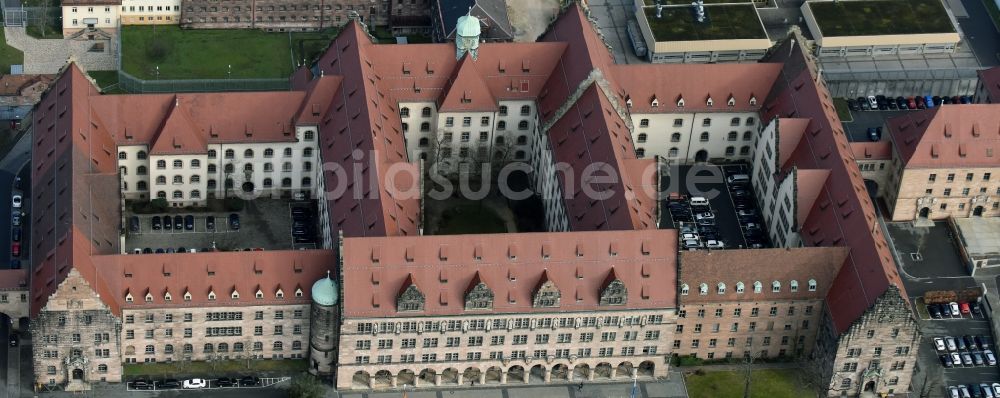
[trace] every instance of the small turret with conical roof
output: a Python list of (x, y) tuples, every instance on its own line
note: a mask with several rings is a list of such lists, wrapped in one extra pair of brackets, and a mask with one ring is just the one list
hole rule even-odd
[(479, 18), (471, 15), (471, 6), (469, 12), (465, 15), (458, 18), (455, 31), (456, 37), (456, 59), (460, 60), (466, 52), (475, 60), (478, 56), (478, 51), (481, 32), (481, 27)]

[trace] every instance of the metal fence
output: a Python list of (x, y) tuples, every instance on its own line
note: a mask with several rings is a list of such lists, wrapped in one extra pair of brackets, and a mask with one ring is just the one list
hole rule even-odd
[(163, 93), (186, 92), (215, 92), (238, 91), (286, 91), (291, 89), (291, 83), (288, 78), (257, 79), (195, 79), (173, 80), (144, 80), (133, 76), (119, 69), (118, 76), (118, 88), (129, 93)]

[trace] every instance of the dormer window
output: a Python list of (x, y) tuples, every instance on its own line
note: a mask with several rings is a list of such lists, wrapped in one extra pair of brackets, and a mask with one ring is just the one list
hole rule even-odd
[(133, 302), (134, 300), (133, 296), (129, 293), (127, 293), (125, 297), (125, 301), (129, 303)]
[(709, 107), (712, 107), (714, 104), (714, 102), (712, 98), (710, 97), (708, 97), (706, 101), (706, 105)]
[(736, 292), (737, 294), (741, 294), (744, 293), (745, 287), (743, 283), (744, 282), (738, 282), (736, 285)]
[(145, 296), (145, 302), (150, 303), (153, 301), (153, 297), (151, 293), (147, 293)]
[(167, 291), (164, 295), (164, 300), (168, 302), (172, 301), (172, 295), (168, 292)]
[(797, 280), (794, 280), (790, 281), (790, 291), (793, 292), (793, 293), (798, 291), (798, 284)]
[(751, 96), (750, 101), (749, 99), (749, 104), (752, 106), (756, 106), (757, 104), (757, 100), (755, 96)]
[(255, 298), (258, 299), (263, 299), (264, 297), (264, 293), (260, 290), (258, 289), (255, 294)]
[(817, 290), (817, 283), (815, 279), (810, 279), (808, 282), (808, 291), (812, 292)]
[(561, 293), (553, 281), (549, 279), (547, 271), (544, 271), (534, 291), (532, 301), (533, 307), (538, 308), (549, 308), (558, 307), (560, 303)]
[(654, 107), (654, 108), (659, 106), (659, 102), (658, 99), (654, 96), (651, 101), (651, 106)]
[(188, 302), (192, 300), (192, 296), (190, 292), (185, 292), (184, 296), (183, 297), (184, 301)]
[(725, 283), (719, 282), (717, 285), (717, 293), (721, 295), (726, 293), (726, 287)]
[(208, 300), (213, 301), (216, 299), (216, 295), (213, 290), (208, 293)]
[(231, 298), (235, 300), (240, 298), (238, 297), (240, 297), (238, 292), (235, 289), (231, 294)]
[(280, 289), (278, 289), (275, 295), (277, 299), (283, 299), (284, 297), (284, 292)]
[(685, 102), (683, 98), (679, 98), (676, 104), (678, 108), (682, 108), (685, 106)]
[(762, 293), (762, 283), (759, 281), (755, 281), (753, 285), (754, 294), (755, 293)]
[(686, 284), (682, 284), (681, 287), (681, 295), (688, 295), (689, 293), (689, 286)]
[(294, 294), (296, 298), (299, 298), (303, 297), (303, 292), (301, 288), (297, 288)]
[(699, 294), (702, 295), (707, 295), (708, 293), (708, 285), (704, 283), (701, 283), (699, 286)]
[(772, 292), (776, 293), (780, 292), (781, 288), (781, 285), (779, 281), (776, 280), (772, 282)]
[(621, 279), (617, 277), (616, 271), (613, 267), (605, 279), (604, 287), (601, 291), (599, 305), (624, 305), (627, 301), (627, 289)]
[(633, 106), (633, 102), (631, 98), (626, 98), (626, 105), (629, 109), (630, 108)]
[(732, 96), (730, 96), (727, 102), (727, 106), (730, 107), (734, 107), (736, 103), (736, 102), (735, 98)]

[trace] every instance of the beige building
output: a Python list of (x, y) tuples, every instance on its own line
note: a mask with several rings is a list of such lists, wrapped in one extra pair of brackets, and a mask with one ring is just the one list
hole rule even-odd
[[(661, 6), (652, 0), (634, 0), (635, 17), (638, 21), (639, 31), (647, 49), (647, 58), (653, 63), (703, 63), (752, 61), (761, 59), (773, 44), (767, 35), (755, 6), (751, 3), (722, 5), (707, 3), (703, 8), (706, 18), (704, 22), (697, 22), (691, 4), (683, 2)], [(705, 25), (726, 25), (739, 23), (739, 28), (735, 29), (720, 27), (705, 27)]]
[(122, 25), (140, 25), (163, 24), (179, 24), (180, 20), (180, 14), (181, 0), (122, 0), (120, 15)]
[(892, 146), (892, 163), (885, 172), (889, 181), (884, 195), (893, 221), (900, 221), (970, 217), (974, 216), (993, 217), (1000, 215), (1000, 182), (996, 177), (1000, 169), (993, 151), (1000, 151), (995, 133), (1000, 129), (1000, 119), (997, 115), (995, 105), (974, 104), (945, 106), (892, 118), (887, 123), (888, 137)]
[(667, 373), (676, 313), (676, 291), (664, 286), (675, 286), (677, 234), (672, 230), (404, 237), (345, 239), (343, 272), (344, 290), (343, 319), (336, 385), (339, 389), (398, 388), (405, 384), (416, 387), (479, 384), (522, 384), (661, 377)]
[(122, 4), (122, 0), (70, 0), (61, 2), (62, 12), (62, 27), (64, 37), (82, 37), (88, 39), (106, 38), (113, 34), (119, 25), (119, 11)]

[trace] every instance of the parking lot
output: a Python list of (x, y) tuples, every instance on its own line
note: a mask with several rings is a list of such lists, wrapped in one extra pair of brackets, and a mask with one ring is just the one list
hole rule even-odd
[[(914, 377), (914, 391), (928, 390), (931, 396), (949, 396), (949, 386), (989, 384), (1000, 381), (1000, 369), (996, 366), (976, 365), (974, 353), (985, 351), (980, 348), (955, 349), (961, 358), (960, 364), (945, 369), (940, 356), (946, 352), (938, 352), (933, 338), (950, 336), (957, 339), (967, 336), (993, 336), (988, 311), (976, 302), (971, 302), (969, 313), (932, 318), (922, 297), (929, 291), (958, 291), (977, 288), (977, 283), (968, 273), (957, 251), (954, 240), (943, 223), (937, 223), (932, 227), (915, 227), (910, 223), (887, 223), (888, 235), (895, 250), (904, 286), (918, 316), (922, 334), (918, 359), (919, 376)], [(967, 365), (963, 353), (967, 353), (974, 363)], [(995, 343), (990, 347), (995, 356), (996, 350)], [(953, 351), (946, 350), (948, 356)]]
[[(684, 247), (684, 234), (698, 235), (687, 237), (693, 240), (699, 240), (700, 246), (705, 247), (711, 240), (722, 241), (726, 249), (751, 247), (755, 243), (760, 247), (769, 247), (766, 234), (762, 233), (759, 214), (750, 184), (729, 184), (726, 180), (727, 176), (749, 173), (747, 165), (699, 165), (674, 167), (670, 171), (669, 181), (664, 181), (664, 186), (670, 187), (671, 197), (662, 203), (662, 213), (661, 228), (681, 229), (682, 247)], [(708, 201), (707, 205), (691, 204), (691, 197), (704, 197)], [(689, 185), (689, 179), (696, 179), (698, 183)], [(693, 244), (688, 244), (689, 248), (695, 248)]]
[[(246, 202), (245, 210), (237, 212), (188, 212), (172, 209), (161, 214), (135, 214), (128, 212), (125, 219), (128, 224), (125, 248), (129, 253), (156, 251), (160, 249), (166, 252), (194, 249), (198, 251), (219, 250), (263, 249), (267, 250), (309, 248), (316, 247), (316, 233), (315, 202), (271, 199), (258, 199)], [(309, 219), (293, 220), (293, 208), (308, 208)], [(230, 221), (232, 213), (238, 216), (238, 226)], [(209, 228), (209, 217), (214, 217), (214, 228)], [(172, 227), (168, 229), (165, 221), (169, 216)], [(138, 226), (133, 225), (133, 217), (138, 217)], [(298, 230), (298, 240), (293, 234), (293, 228)], [(154, 221), (159, 221), (159, 228), (154, 229)], [(189, 215), (193, 223), (187, 223)]]
[[(871, 142), (868, 132), (868, 128), (880, 128), (885, 126), (885, 121), (890, 118), (901, 116), (913, 112), (917, 112), (921, 109), (911, 110), (902, 110), (897, 105), (897, 109), (871, 110), (851, 110), (852, 120), (843, 122), (849, 140), (853, 142)], [(849, 100), (857, 102), (865, 98), (850, 98)], [(882, 138), (884, 141), (886, 132), (882, 131)], [(944, 104), (944, 106), (953, 106), (948, 104)]]

